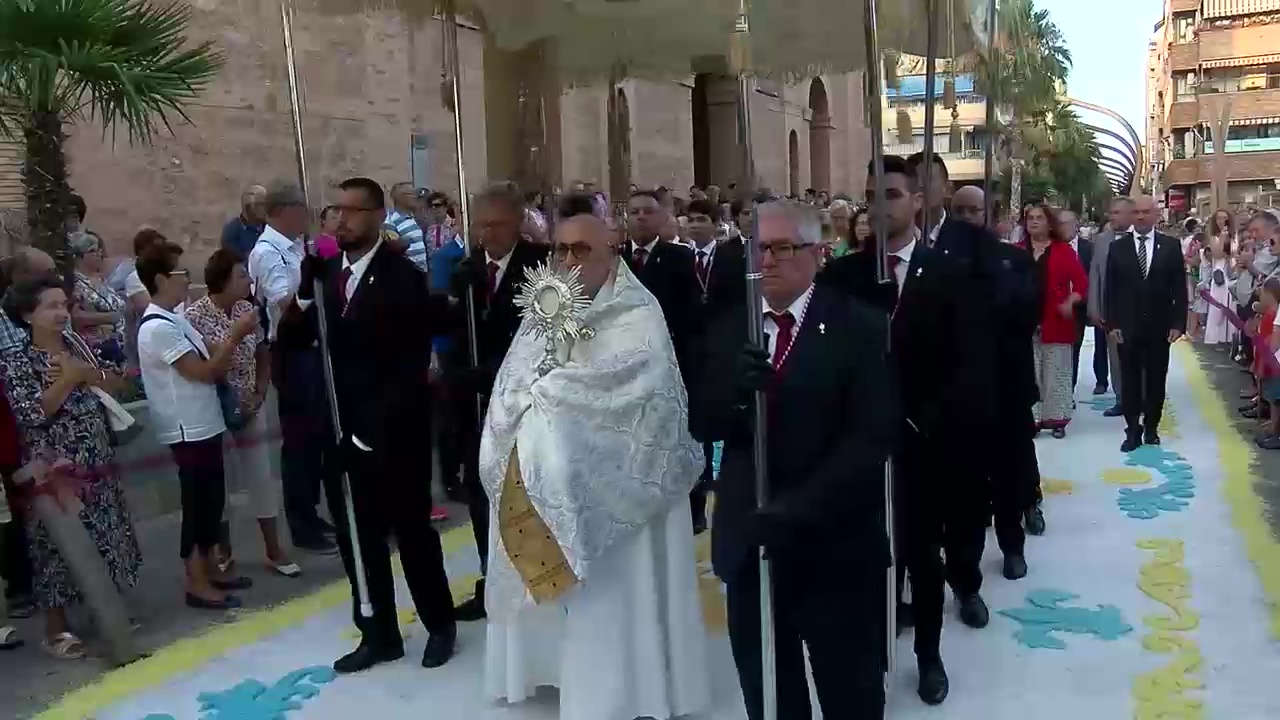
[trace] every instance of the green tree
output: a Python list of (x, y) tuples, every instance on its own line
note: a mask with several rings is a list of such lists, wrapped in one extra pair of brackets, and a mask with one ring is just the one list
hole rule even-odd
[(0, 0), (0, 133), (25, 144), (23, 176), (28, 224), (32, 243), (54, 256), (65, 270), (70, 265), (65, 251), (70, 192), (65, 154), (66, 126), (85, 120), (100, 124), (105, 135), (122, 129), (130, 142), (147, 142), (162, 128), (171, 132), (170, 122), (177, 116), (189, 122), (183, 108), (203, 90), (221, 67), (223, 57), (208, 43), (189, 44), (186, 36), (191, 10), (177, 0)]

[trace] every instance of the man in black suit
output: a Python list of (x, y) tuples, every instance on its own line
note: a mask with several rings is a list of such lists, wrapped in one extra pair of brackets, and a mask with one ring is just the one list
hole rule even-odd
[(1185, 273), (1179, 240), (1155, 231), (1156, 203), (1150, 196), (1140, 196), (1134, 199), (1134, 222), (1130, 231), (1117, 236), (1109, 250), (1106, 268), (1106, 321), (1120, 348), (1120, 364), (1125, 391), (1121, 400), (1127, 428), (1121, 452), (1129, 452), (1145, 444), (1160, 444), (1158, 427), (1164, 405), (1170, 348), (1185, 332), (1188, 300), (1185, 285)]
[[(439, 667), (453, 656), (456, 637), (454, 610), (439, 536), (431, 524), (430, 464), (422, 463), (421, 438), (430, 436), (431, 396), (428, 380), (433, 324), (443, 311), (443, 300), (430, 296), (424, 274), (409, 260), (382, 242), (381, 230), (385, 217), (385, 196), (379, 184), (366, 178), (353, 178), (340, 185), (338, 242), (343, 254), (326, 261), (310, 254), (304, 261), (299, 292), (279, 331), (280, 342), (305, 345), (315, 340), (319, 331), (314, 284), (322, 280), (330, 353), (343, 434), (335, 455), (337, 465), (325, 476), (325, 493), (337, 530), (338, 546), (352, 590), (355, 623), (363, 636), (357, 649), (333, 663), (337, 673), (354, 673), (404, 656), (399, 626), (388, 536), (395, 534), (405, 577), (419, 615), (429, 634), (421, 665)], [(340, 477), (344, 470), (348, 477), (369, 598), (373, 617), (362, 617), (358, 602), (356, 569)]]
[[(811, 714), (804, 656), (806, 648), (823, 717), (871, 719), (883, 718), (889, 549), (885, 527), (884, 468), (899, 418), (885, 351), (887, 332), (884, 317), (838, 291), (812, 285), (820, 262), (821, 224), (817, 209), (792, 201), (777, 201), (759, 206), (763, 309), (767, 345), (767, 350), (748, 343), (746, 303), (717, 317), (706, 340), (703, 376), (689, 416), (695, 438), (725, 443), (713, 527), (713, 567), (726, 584), (729, 634), (749, 719), (762, 719), (759, 552), (762, 547), (769, 556), (773, 581), (778, 718), (808, 718)], [(767, 391), (769, 504), (757, 510), (752, 454), (754, 392)]]
[(696, 272), (693, 251), (687, 246), (659, 240), (658, 233), (668, 216), (654, 192), (642, 190), (633, 193), (628, 203), (628, 210), (630, 243), (623, 250), (623, 256), (630, 269), (658, 301), (663, 312), (686, 387), (690, 379), (689, 371), (690, 355), (700, 324), (701, 289)]
[[(1062, 234), (1075, 251), (1086, 275), (1091, 267), (1093, 255), (1093, 245), (1090, 239), (1081, 237), (1079, 231), (1079, 219), (1074, 211), (1064, 210), (1059, 213), (1059, 221)], [(1072, 385), (1073, 390), (1077, 384), (1080, 357), (1083, 341), (1088, 327), (1091, 323), (1088, 317), (1087, 304), (1082, 302), (1075, 306), (1077, 333), (1073, 346)], [(1097, 366), (1095, 361), (1095, 375)]]
[[(733, 265), (734, 245), (738, 251), (738, 270), (742, 271), (742, 242), (737, 239), (727, 241), (722, 245), (715, 239), (717, 207), (708, 199), (692, 200), (685, 211), (688, 222), (686, 233), (687, 239), (693, 244), (695, 271), (700, 291), (699, 313), (705, 318), (741, 303), (741, 296), (735, 304), (730, 298), (722, 297), (712, 298), (712, 279), (717, 279), (723, 284), (726, 279), (724, 272), (726, 264)], [(705, 464), (703, 473), (690, 495), (692, 515), (695, 535), (706, 531), (706, 496), (713, 479), (713, 463), (714, 445), (707, 441), (704, 445)], [(686, 375), (690, 383), (697, 383), (697, 372)], [(745, 284), (745, 272), (741, 281)]]
[[(521, 234), (524, 209), (522, 193), (513, 182), (498, 182), (486, 188), (476, 197), (474, 228), (478, 243), (454, 273), (451, 294), (454, 300), (454, 337), (443, 373), (454, 406), (463, 460), (463, 482), (475, 541), (483, 573), (487, 568), (490, 506), (479, 477), (480, 424), (498, 371), (523, 319), (514, 302), (527, 273), (547, 259), (549, 247), (526, 241)], [(460, 621), (475, 621), (485, 618), (484, 578), (477, 582), (475, 594), (456, 609)], [(473, 298), (478, 366), (472, 363), (466, 313), (468, 291)]]
[[(844, 290), (890, 314), (890, 362), (900, 383), (904, 417), (903, 438), (894, 457), (899, 568), (910, 574), (919, 680), (918, 694), (927, 704), (940, 704), (949, 693), (949, 681), (941, 658), (940, 645), (946, 582), (950, 582), (959, 603), (961, 620), (977, 629), (989, 623), (989, 611), (980, 594), (982, 577), (979, 565), (990, 506), (982, 451), (986, 449), (985, 438), (974, 433), (990, 426), (991, 339), (983, 316), (985, 294), (948, 254), (925, 246), (914, 220), (923, 202), (918, 180), (901, 157), (886, 156), (884, 168), (890, 273), (886, 283), (876, 280), (877, 251), (850, 254), (829, 262), (817, 282)], [(868, 176), (867, 200), (875, 202), (875, 176)], [(946, 547), (945, 567), (939, 549)]]

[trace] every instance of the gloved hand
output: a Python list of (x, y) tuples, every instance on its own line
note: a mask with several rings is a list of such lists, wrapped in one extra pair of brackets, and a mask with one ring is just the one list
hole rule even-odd
[(486, 286), (487, 280), (483, 267), (472, 261), (471, 257), (465, 257), (458, 261), (450, 278), (450, 294), (455, 298), (460, 300), (465, 298), (469, 289), (479, 292)]
[(306, 254), (303, 259), (300, 272), (301, 279), (297, 294), (298, 299), (309, 301), (314, 299), (314, 293), (315, 283), (317, 279), (323, 280), (325, 273), (324, 260), (317, 255)]
[(767, 351), (752, 343), (748, 342), (743, 347), (738, 359), (734, 377), (738, 392), (741, 396), (745, 397), (768, 388), (774, 379), (775, 373)]
[(793, 532), (794, 524), (791, 518), (783, 508), (775, 503), (758, 509), (749, 516), (748, 525), (748, 537), (752, 544), (766, 548), (766, 555), (781, 548), (790, 541)]

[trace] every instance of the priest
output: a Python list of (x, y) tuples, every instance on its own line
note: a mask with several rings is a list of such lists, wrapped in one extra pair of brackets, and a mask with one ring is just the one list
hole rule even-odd
[(554, 261), (560, 271), (579, 268), (582, 300), (577, 331), (555, 343), (536, 333), (528, 315), (498, 372), (481, 439), (480, 478), (492, 505), (486, 607), (488, 618), (485, 687), (488, 698), (516, 703), (532, 696), (538, 686), (559, 687), (561, 720), (631, 720), (639, 717), (663, 719), (697, 713), (709, 704), (709, 680), (688, 496), (703, 467), (703, 452), (688, 430), (686, 392), (659, 304), (618, 257), (605, 223), (594, 214), (590, 197), (571, 196), (564, 201), (555, 230)]

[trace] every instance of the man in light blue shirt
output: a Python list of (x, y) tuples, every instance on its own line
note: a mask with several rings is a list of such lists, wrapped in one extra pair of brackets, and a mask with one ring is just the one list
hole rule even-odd
[(401, 182), (393, 186), (390, 193), (394, 209), (387, 213), (383, 229), (388, 230), (386, 241), (401, 252), (424, 272), (428, 269), (428, 250), (425, 243), (424, 234), (415, 217), (418, 212), (419, 198), (411, 183)]

